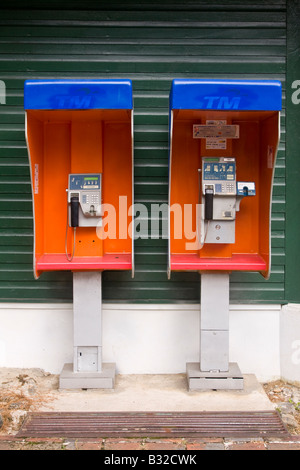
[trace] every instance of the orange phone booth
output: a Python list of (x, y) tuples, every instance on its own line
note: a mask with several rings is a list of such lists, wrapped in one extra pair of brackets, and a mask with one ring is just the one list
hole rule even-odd
[(101, 273), (105, 270), (134, 270), (132, 207), (133, 201), (133, 113), (132, 84), (130, 80), (28, 80), (24, 86), (24, 106), (26, 113), (26, 137), (31, 172), (34, 224), (34, 272), (36, 279), (45, 271), (69, 270), (73, 272), (74, 329), (74, 367), (67, 383), (68, 389), (80, 386), (80, 374), (84, 376), (84, 387), (112, 384), (113, 372), (109, 372), (110, 379), (102, 379), (101, 343), (100, 339)]
[[(132, 237), (129, 231), (131, 226), (131, 217), (121, 217), (120, 212), (125, 203), (126, 215), (133, 202), (133, 120), (132, 87), (130, 80), (33, 80), (25, 82), (24, 95), (24, 105), (26, 113), (26, 135), (31, 173), (34, 216), (34, 271), (37, 278), (43, 271), (68, 270), (133, 270), (133, 252)], [(110, 228), (105, 223), (105, 215), (102, 208), (115, 208), (115, 227), (110, 237), (106, 231)], [(71, 227), (70, 207), (73, 193), (79, 197), (77, 227)]]
[[(214, 296), (216, 300), (219, 280), (223, 278), (225, 285), (219, 285), (222, 305), (229, 305), (229, 273), (233, 271), (257, 271), (267, 279), (270, 274), (271, 251), (270, 234), (272, 193), (276, 159), (280, 136), (280, 114), (282, 103), (281, 83), (276, 81), (222, 80), (182, 80), (173, 80), (170, 97), (169, 206), (169, 250), (168, 273), (170, 278), (173, 271), (198, 271), (201, 275), (201, 317), (204, 322), (202, 330), (200, 370), (205, 374), (211, 370), (227, 373), (227, 385), (230, 381), (228, 374), (228, 353), (223, 352), (228, 346), (226, 311), (213, 326), (211, 307), (207, 313), (210, 320), (205, 324), (205, 305), (211, 304), (211, 299), (205, 299), (209, 295)], [(201, 375), (191, 365), (190, 378), (196, 376), (194, 383), (209, 384), (209, 376)], [(224, 344), (219, 343), (214, 347), (208, 331), (217, 331)], [(222, 306), (214, 305), (214, 312), (222, 312)], [(204, 358), (209, 348), (215, 352)], [(220, 359), (226, 357), (220, 368)]]

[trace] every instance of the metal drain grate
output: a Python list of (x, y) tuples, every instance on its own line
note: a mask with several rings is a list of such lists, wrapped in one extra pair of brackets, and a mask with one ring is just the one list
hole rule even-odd
[(20, 430), (17, 437), (104, 437), (191, 437), (195, 438), (206, 437), (287, 437), (289, 434), (277, 411), (263, 411), (261, 412), (184, 412), (180, 413), (174, 412), (121, 412), (85, 413), (51, 412), (29, 413)]

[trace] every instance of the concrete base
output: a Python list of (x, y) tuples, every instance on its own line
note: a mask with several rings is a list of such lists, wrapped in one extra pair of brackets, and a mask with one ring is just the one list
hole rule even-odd
[(236, 363), (229, 363), (229, 371), (225, 372), (201, 372), (199, 363), (187, 363), (187, 375), (189, 390), (243, 390), (244, 386), (244, 381), (239, 368)]
[(107, 363), (102, 365), (102, 372), (73, 372), (73, 364), (65, 364), (59, 378), (59, 390), (66, 389), (113, 389), (115, 385), (115, 372), (116, 368), (114, 363)]
[[(48, 389), (47, 400), (39, 405), (38, 411), (75, 412), (148, 412), (164, 412), (221, 411), (269, 411), (274, 410), (275, 406), (269, 399), (262, 386), (252, 374), (244, 376), (244, 390), (202, 390), (188, 391), (186, 374), (174, 374), (124, 375), (116, 374), (115, 389), (60, 390), (56, 382)], [(0, 371), (0, 379), (4, 378)], [(49, 381), (48, 376), (44, 379)]]

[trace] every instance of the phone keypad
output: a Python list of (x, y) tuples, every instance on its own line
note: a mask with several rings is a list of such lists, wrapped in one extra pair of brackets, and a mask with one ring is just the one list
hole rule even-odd
[(92, 204), (97, 205), (100, 203), (99, 198), (99, 194), (97, 193), (87, 193), (82, 195), (82, 203), (85, 204)]

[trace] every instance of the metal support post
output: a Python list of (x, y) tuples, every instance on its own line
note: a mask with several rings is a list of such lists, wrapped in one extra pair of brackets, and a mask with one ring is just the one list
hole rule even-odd
[(190, 390), (205, 389), (233, 389), (238, 390), (243, 389), (243, 378), (237, 364), (235, 363), (229, 363), (229, 273), (210, 273), (201, 275), (200, 329), (200, 359), (199, 363), (187, 363), (187, 373)]
[(73, 305), (74, 327), (74, 349), (73, 364), (65, 364), (62, 372), (60, 376), (60, 389), (95, 388), (114, 388), (115, 368), (115, 364), (102, 364), (102, 272), (75, 272), (73, 275)]

